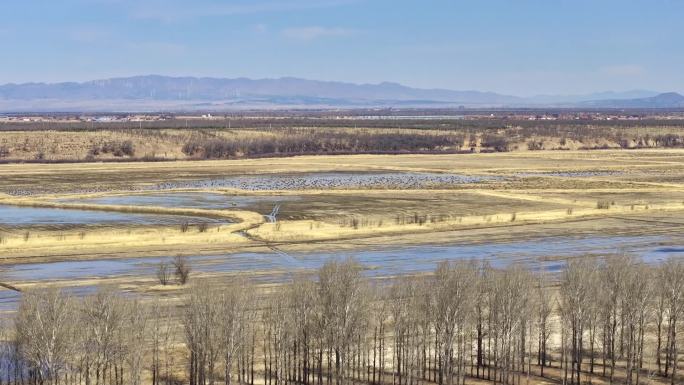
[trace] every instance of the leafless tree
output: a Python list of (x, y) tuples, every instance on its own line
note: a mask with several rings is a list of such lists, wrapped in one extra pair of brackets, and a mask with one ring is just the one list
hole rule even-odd
[(190, 275), (191, 271), (191, 267), (189, 263), (185, 257), (178, 255), (180, 256), (176, 256), (173, 262), (174, 268), (174, 273), (178, 282), (182, 285), (184, 285), (188, 282)]
[(494, 364), (499, 373), (498, 381), (507, 384), (514, 380), (514, 370), (524, 357), (524, 341), (527, 336), (527, 323), (531, 319), (530, 310), (532, 288), (531, 284), (534, 280), (527, 271), (518, 266), (514, 266), (494, 273), (491, 277), (490, 299), (494, 338)]
[(643, 366), (644, 335), (646, 326), (650, 321), (652, 314), (652, 308), (653, 281), (650, 277), (652, 273), (650, 269), (640, 265), (632, 264), (628, 270), (628, 274), (625, 286), (625, 315), (624, 319), (626, 331), (626, 375), (628, 384), (634, 383), (634, 372), (636, 372), (636, 383), (639, 384), (641, 370)]
[(589, 259), (577, 259), (569, 261), (561, 279), (560, 302), (565, 323), (569, 326), (571, 349), (571, 384), (581, 384), (581, 379), (584, 345), (584, 336), (592, 306), (592, 294), (597, 272), (595, 263)]
[(220, 292), (218, 288), (204, 282), (199, 282), (191, 288), (189, 296), (185, 305), (185, 312), (183, 322), (185, 332), (186, 344), (190, 353), (189, 366), (189, 375), (190, 385), (197, 385), (214, 384), (216, 379), (216, 366), (221, 355), (221, 317), (219, 304)]
[(51, 289), (44, 291), (31, 291), (24, 293), (16, 318), (16, 335), (20, 354), (30, 367), (31, 376), (41, 383), (57, 384), (63, 371), (67, 368), (68, 361), (72, 356), (77, 331), (75, 327), (74, 318), (75, 309), (71, 297), (64, 295), (58, 290)]
[(346, 383), (348, 351), (356, 337), (360, 327), (365, 324), (364, 320), (368, 304), (367, 299), (367, 288), (360, 274), (361, 270), (357, 262), (352, 259), (348, 259), (342, 262), (332, 261), (326, 263), (319, 271), (319, 292), (321, 304), (321, 311), (327, 331), (328, 341), (330, 347), (335, 356), (335, 376), (337, 384)]
[(132, 385), (141, 385), (143, 378), (143, 372), (145, 365), (145, 359), (148, 352), (145, 348), (144, 342), (150, 333), (152, 315), (149, 308), (143, 306), (139, 301), (132, 300), (124, 303), (125, 308), (124, 321), (123, 346), (122, 353), (123, 357), (123, 361), (128, 369), (126, 376), (121, 375), (120, 382)]
[(85, 380), (86, 384), (91, 384), (93, 375), (96, 384), (112, 382), (111, 377), (114, 377), (115, 384), (122, 384), (124, 380), (123, 363), (125, 359), (128, 329), (127, 325), (131, 321), (128, 317), (127, 301), (107, 287), (84, 299), (80, 307), (80, 325), (82, 329), (81, 353), (83, 357)]
[(670, 368), (672, 372), (670, 377), (672, 385), (676, 383), (678, 365), (679, 361), (678, 346), (677, 342), (678, 336), (678, 326), (684, 312), (684, 261), (679, 259), (671, 258), (663, 265), (662, 284), (665, 292), (668, 316), (668, 326), (666, 350), (665, 375), (667, 376)]
[(622, 318), (624, 298), (624, 287), (626, 280), (628, 265), (633, 262), (629, 257), (623, 256), (608, 258), (599, 271), (599, 278), (600, 285), (597, 300), (600, 304), (602, 324), (601, 328), (603, 352), (602, 354), (603, 368), (603, 375), (606, 376), (606, 369), (610, 368), (609, 381), (612, 383), (615, 377), (615, 371), (619, 355), (620, 330), (622, 329)]
[(252, 300), (253, 289), (244, 280), (239, 280), (226, 287), (218, 295), (218, 319), (220, 331), (220, 340), (224, 363), (224, 377), (226, 385), (230, 385), (231, 381), (234, 364), (238, 359), (238, 355), (243, 346), (246, 344), (247, 338), (248, 323), (254, 322), (253, 311), (253, 298)]
[[(358, 263), (352, 259), (328, 262), (314, 274), (300, 275), (282, 286), (255, 287), (247, 279), (235, 278), (222, 282), (201, 280), (189, 285), (180, 304), (167, 300), (141, 301), (105, 288), (79, 299), (54, 290), (26, 291), (14, 319), (14, 327), (0, 326), (0, 385), (77, 385), (143, 385), (148, 377), (153, 385), (185, 383), (192, 385), (224, 384), (305, 385), (361, 384), (380, 385), (425, 385), (431, 383), (462, 385), (471, 382), (520, 385), (531, 382), (532, 372), (544, 375), (545, 381), (578, 384), (590, 382), (629, 384), (656, 383), (681, 383), (678, 352), (684, 308), (684, 262), (674, 258), (657, 267), (645, 264), (634, 257), (616, 257), (571, 259), (557, 276), (533, 271), (519, 264), (499, 269), (464, 261), (440, 264), (433, 274), (374, 279), (364, 277)], [(659, 362), (662, 376), (654, 377)]]
[(464, 381), (464, 366), (466, 343), (466, 337), (473, 320), (471, 316), (474, 312), (477, 270), (475, 264), (464, 262), (457, 262), (456, 264), (444, 263), (440, 264), (435, 275), (433, 294), (433, 303), (435, 331), (439, 349), (439, 370), (438, 381), (440, 385), (444, 383), (451, 384), (453, 376), (457, 375), (457, 385)]
[(161, 260), (163, 261), (160, 261), (157, 267), (157, 272), (156, 272), (158, 280), (161, 285), (167, 285), (169, 281), (171, 273), (171, 269), (169, 263), (165, 260)]
[(149, 333), (151, 336), (151, 362), (149, 366), (151, 374), (152, 385), (157, 385), (161, 384), (163, 379), (165, 385), (170, 384), (171, 376), (171, 368), (173, 364), (170, 353), (171, 347), (174, 341), (175, 329), (170, 307), (157, 300), (150, 306), (151, 317), (152, 317), (149, 328)]
[(537, 310), (538, 349), (538, 361), (537, 363), (540, 367), (540, 375), (544, 378), (544, 369), (550, 360), (548, 346), (551, 333), (551, 316), (554, 310), (554, 304), (549, 282), (547, 277), (542, 271), (539, 275), (538, 282), (536, 290), (537, 294), (536, 304)]

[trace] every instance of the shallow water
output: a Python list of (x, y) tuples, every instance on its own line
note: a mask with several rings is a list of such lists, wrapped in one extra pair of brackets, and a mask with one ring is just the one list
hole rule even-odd
[[(300, 253), (268, 252), (258, 253), (240, 253), (224, 255), (198, 256), (188, 258), (195, 271), (204, 272), (265, 271), (273, 270), (290, 271), (316, 269), (329, 260), (353, 257), (367, 268), (367, 274), (374, 276), (401, 274), (433, 270), (439, 262), (447, 260), (486, 260), (496, 267), (518, 262), (535, 265), (540, 258), (553, 259), (584, 255), (611, 255), (625, 253), (641, 257), (647, 262), (656, 262), (670, 256), (684, 256), (684, 248), (668, 245), (669, 239), (665, 236), (638, 236), (596, 237), (553, 237), (515, 242), (475, 244), (428, 245), (335, 252), (328, 251)], [(11, 282), (54, 280), (68, 280), (135, 275), (154, 275), (157, 263), (167, 258), (133, 258), (129, 259), (95, 260), (7, 265), (2, 268), (2, 275)]]
[[(281, 282), (287, 280), (296, 272), (315, 270), (329, 260), (353, 257), (366, 268), (365, 274), (370, 277), (379, 277), (430, 271), (434, 270), (440, 262), (452, 260), (471, 260), (488, 261), (493, 267), (502, 267), (514, 263), (524, 264), (533, 269), (542, 269), (551, 273), (560, 271), (564, 265), (563, 258), (586, 255), (600, 256), (604, 255), (629, 254), (642, 258), (646, 263), (655, 263), (670, 257), (684, 257), (681, 239), (670, 236), (607, 236), (563, 237), (555, 236), (515, 242), (438, 245), (425, 245), (402, 247), (380, 247), (363, 250), (338, 252), (330, 251), (299, 253), (287, 253), (279, 251), (256, 253), (243, 253), (188, 257), (194, 272), (262, 272), (251, 278), (259, 282)], [(0, 273), (5, 279), (14, 283), (133, 276), (154, 276), (158, 262), (172, 259), (166, 258), (141, 258), (22, 264), (1, 266)], [(0, 311), (16, 308), (21, 294), (6, 290), (0, 290)], [(80, 295), (92, 292), (96, 286), (77, 286), (66, 289), (73, 294)]]
[[(0, 318), (2, 318), (1, 312), (14, 310), (18, 306), (21, 299), (21, 293), (10, 290), (4, 290), (0, 290)], [(85, 296), (96, 292), (98, 289), (98, 285), (86, 285), (80, 286), (66, 287), (62, 289), (63, 292), (74, 296)]]
[(215, 193), (191, 192), (185, 193), (166, 192), (160, 193), (104, 196), (92, 198), (66, 199), (61, 200), (62, 202), (83, 203), (111, 205), (154, 206), (176, 208), (224, 209), (239, 207), (244, 207), (263, 202), (273, 204), (301, 199), (299, 197), (291, 196), (233, 196)]
[(159, 225), (178, 224), (186, 222), (191, 223), (214, 223), (227, 222), (223, 220), (190, 216), (124, 213), (106, 211), (29, 207), (25, 207), (6, 205), (0, 205), (0, 226), (58, 225), (90, 225), (95, 224), (112, 225), (116, 224), (129, 225), (135, 224), (140, 225)]

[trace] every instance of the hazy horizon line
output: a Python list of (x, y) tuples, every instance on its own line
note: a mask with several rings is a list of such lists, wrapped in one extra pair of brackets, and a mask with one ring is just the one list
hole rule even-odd
[(490, 93), (494, 93), (499, 95), (516, 97), (526, 99), (540, 97), (556, 97), (589, 96), (595, 94), (615, 94), (637, 92), (660, 94), (673, 92), (683, 94), (684, 91), (674, 90), (661, 90), (654, 88), (635, 87), (618, 90), (614, 89), (597, 89), (592, 91), (576, 92), (565, 92), (561, 91), (529, 94), (519, 92), (513, 93), (488, 89), (472, 88), (461, 88), (429, 86), (415, 86), (404, 82), (388, 80), (378, 80), (373, 82), (363, 81), (320, 79), (286, 75), (278, 76), (257, 76), (253, 77), (247, 76), (205, 75), (189, 75), (154, 73), (145, 74), (101, 76), (88, 79), (74, 80), (41, 80), (19, 81), (0, 82), (0, 86), (37, 84), (52, 85), (69, 83), (82, 84), (99, 81), (118, 79), (153, 77), (173, 78), (177, 79), (188, 78), (203, 79), (232, 80), (243, 79), (252, 81), (273, 80), (293, 79), (316, 82), (350, 84), (360, 86), (368, 85), (375, 86), (386, 84), (393, 84), (420, 90), (437, 90)]

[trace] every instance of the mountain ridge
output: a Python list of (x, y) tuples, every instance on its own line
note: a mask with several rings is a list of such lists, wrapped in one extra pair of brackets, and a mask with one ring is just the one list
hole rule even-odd
[(61, 99), (65, 100), (82, 98), (93, 99), (141, 99), (164, 100), (222, 100), (241, 97), (292, 96), (302, 96), (337, 99), (342, 98), (365, 100), (427, 100), (447, 102), (486, 103), (509, 103), (519, 101), (518, 97), (474, 90), (459, 91), (436, 88), (432, 89), (412, 88), (397, 83), (385, 82), (374, 84), (360, 84), (332, 81), (321, 81), (290, 77), (254, 79), (243, 78), (187, 77), (174, 77), (158, 75), (143, 75), (139, 76), (104, 79), (80, 82), (40, 83), (11, 83), (0, 85), (0, 98), (11, 100), (42, 99)]
[(597, 107), (626, 108), (684, 108), (684, 96), (676, 92), (666, 92), (651, 97), (619, 100), (602, 100), (585, 102), (586, 106)]
[(15, 111), (142, 110), (194, 110), (210, 108), (222, 109), (273, 108), (306, 108), (403, 107), (562, 107), (609, 108), (675, 108), (684, 107), (683, 97), (676, 93), (661, 93), (645, 90), (634, 90), (622, 92), (611, 91), (582, 95), (540, 95), (524, 97), (474, 90), (453, 90), (442, 88), (415, 88), (393, 82), (365, 83), (361, 84), (337, 81), (322, 81), (290, 77), (252, 79), (244, 77), (232, 78), (150, 75), (140, 75), (76, 82), (46, 83), (42, 82), (10, 83), (0, 85), (0, 111)]

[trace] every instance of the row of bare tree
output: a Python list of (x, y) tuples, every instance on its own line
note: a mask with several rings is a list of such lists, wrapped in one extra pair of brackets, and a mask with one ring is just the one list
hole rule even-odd
[(442, 263), (431, 275), (372, 280), (363, 277), (361, 267), (353, 260), (327, 262), (314, 276), (300, 276), (274, 288), (258, 287), (246, 280), (236, 279), (224, 286), (199, 281), (191, 286), (182, 303), (144, 302), (106, 290), (77, 299), (56, 290), (26, 292), (12, 324), (5, 327), (0, 364), (0, 384), (69, 384), (122, 385), (186, 383), (192, 385), (216, 384), (313, 385), (371, 384), (376, 385), (467, 384), (475, 379), (496, 384), (520, 384), (545, 378), (568, 384), (600, 382), (615, 384), (682, 383), (684, 379), (679, 372), (679, 329), (684, 313), (684, 261), (672, 259), (653, 266), (628, 257), (575, 259), (567, 262), (559, 274), (515, 266), (499, 269), (475, 262)]
[(183, 145), (182, 150), (185, 155), (208, 159), (253, 156), (323, 153), (369, 153), (430, 152), (447, 152), (457, 150), (463, 143), (463, 135), (454, 133), (432, 133), (428, 134), (420, 132), (385, 132), (359, 129), (353, 132), (349, 131), (317, 130), (283, 130), (274, 135), (268, 135), (249, 137), (207, 136), (206, 132), (202, 135), (194, 135)]

